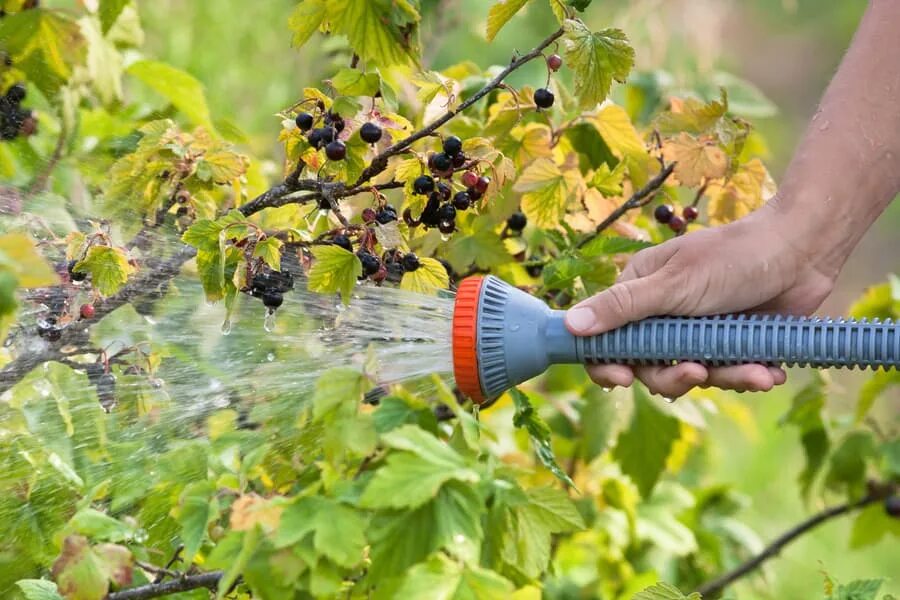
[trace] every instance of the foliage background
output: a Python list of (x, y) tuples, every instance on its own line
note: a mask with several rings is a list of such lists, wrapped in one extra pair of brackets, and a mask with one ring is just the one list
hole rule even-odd
[[(753, 120), (770, 144), (771, 157), (767, 163), (777, 179), (852, 33), (866, 2), (849, 0), (824, 9), (816, 0), (756, 0), (743, 2), (720, 0), (596, 1), (583, 18), (596, 29), (613, 23), (625, 29), (636, 47), (639, 68), (665, 68), (685, 88), (705, 80), (715, 69), (725, 69), (756, 83), (782, 112), (774, 116)], [(190, 2), (163, 0), (141, 4), (146, 54), (184, 69), (204, 83), (213, 115), (231, 117), (245, 131), (254, 156), (272, 156), (271, 174), (278, 171), (277, 123), (270, 116), (294, 100), (296, 91), (334, 70), (327, 44), (305, 46), (301, 52), (285, 51), (285, 17), (295, 4), (287, 0), (250, 3), (243, 1)], [(709, 477), (732, 484), (753, 500), (738, 516), (754, 527), (766, 541), (811, 512), (797, 496), (795, 478), (804, 462), (795, 431), (778, 425), (793, 393), (804, 384), (807, 375), (797, 371), (786, 389), (763, 395), (744, 395), (736, 405), (746, 410), (737, 425), (733, 416), (710, 419)], [(752, 597), (803, 598), (821, 585), (820, 567), (841, 581), (878, 576), (897, 571), (895, 543), (889, 539), (856, 552), (847, 548), (851, 519), (836, 520), (801, 539), (768, 565), (766, 575), (772, 586), (766, 595), (748, 579), (735, 589)], [(487, 3), (479, 0), (424, 2), (442, 14), (425, 13), (425, 25), (443, 24), (424, 34), (423, 43), (435, 69), (469, 58), (482, 66), (505, 63), (514, 49), (525, 50), (546, 35), (549, 12), (539, 3), (510, 23), (486, 52), (480, 37)], [(859, 295), (865, 286), (883, 281), (885, 272), (895, 269), (900, 240), (894, 233), (900, 222), (900, 206), (895, 202), (852, 258), (823, 314), (844, 313), (851, 298)], [(850, 411), (861, 380), (850, 373), (833, 377), (840, 392), (829, 401)], [(536, 63), (513, 75), (512, 84), (531, 83), (543, 77), (543, 66)], [(898, 416), (898, 396), (896, 390), (877, 407), (886, 417)], [(888, 582), (883, 590), (900, 594), (900, 578)], [(478, 46), (477, 56), (466, 50)]]

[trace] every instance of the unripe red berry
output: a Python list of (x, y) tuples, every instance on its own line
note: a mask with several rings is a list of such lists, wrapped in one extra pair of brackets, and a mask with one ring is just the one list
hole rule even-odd
[(674, 214), (669, 221), (668, 224), (671, 230), (677, 233), (681, 232), (685, 228), (686, 224), (684, 219)]
[(366, 223), (371, 223), (375, 221), (377, 217), (377, 214), (374, 209), (370, 208), (365, 208), (362, 212), (362, 220)]
[(563, 63), (562, 58), (557, 54), (551, 54), (547, 59), (547, 64), (550, 70), (554, 71), (558, 71), (561, 67)]
[(462, 175), (462, 184), (468, 188), (475, 187), (478, 181), (479, 177), (475, 172), (471, 171), (465, 171)]
[(693, 206), (687, 206), (682, 210), (683, 217), (687, 222), (691, 222), (696, 220), (699, 216), (699, 212), (697, 208)]
[(488, 176), (481, 176), (476, 183), (474, 187), (479, 193), (484, 194), (487, 190), (490, 184), (491, 180)]
[(82, 319), (90, 319), (94, 317), (95, 313), (95, 307), (91, 304), (86, 303), (81, 305), (80, 310), (80, 315)]

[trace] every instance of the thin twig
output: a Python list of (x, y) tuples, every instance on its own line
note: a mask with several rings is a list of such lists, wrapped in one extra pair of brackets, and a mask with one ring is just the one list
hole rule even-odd
[(180, 592), (203, 588), (214, 590), (224, 574), (221, 570), (193, 575), (183, 575), (173, 580), (162, 583), (152, 583), (108, 594), (105, 600), (146, 600)]
[(696, 591), (705, 597), (717, 594), (736, 581), (759, 568), (763, 563), (777, 555), (788, 544), (805, 533), (825, 522), (883, 499), (883, 495), (879, 494), (869, 494), (860, 500), (839, 505), (823, 510), (788, 530), (774, 540), (759, 553), (732, 570), (725, 573), (699, 586)]
[(68, 134), (65, 124), (65, 120), (63, 119), (60, 126), (60, 131), (53, 151), (40, 174), (36, 177), (26, 193), (29, 197), (37, 195), (45, 190), (51, 174), (62, 157), (66, 139)]
[(581, 248), (614, 223), (626, 213), (630, 210), (643, 206), (662, 186), (671, 175), (675, 167), (675, 163), (673, 162), (667, 165), (642, 188), (637, 191), (625, 202), (617, 208), (599, 224), (596, 227), (594, 233), (584, 238), (577, 246)]

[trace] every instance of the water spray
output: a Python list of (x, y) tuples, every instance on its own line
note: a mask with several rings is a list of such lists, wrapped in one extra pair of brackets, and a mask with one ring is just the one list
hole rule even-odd
[(761, 315), (737, 315), (706, 317), (661, 317), (645, 319), (599, 335), (580, 337), (569, 332), (564, 325), (565, 311), (551, 309), (540, 300), (492, 276), (468, 278), (460, 283), (455, 302), (452, 327), (453, 366), (456, 383), (461, 391), (478, 403), (490, 401), (509, 389), (542, 373), (552, 364), (596, 364), (665, 365), (680, 361), (693, 361), (712, 367), (753, 363), (792, 366), (900, 369), (900, 327), (889, 320), (879, 321)]

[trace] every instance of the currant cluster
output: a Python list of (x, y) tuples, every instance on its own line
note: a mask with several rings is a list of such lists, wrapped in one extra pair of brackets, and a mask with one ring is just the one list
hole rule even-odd
[[(548, 109), (552, 107), (555, 101), (555, 95), (549, 88), (545, 87), (535, 90), (533, 97), (536, 106), (540, 109)], [(553, 54), (546, 58), (546, 63), (548, 68), (548, 72), (556, 72), (561, 68), (563, 61), (561, 57), (557, 54)], [(548, 85), (549, 83), (549, 73), (548, 75)]]
[[(337, 137), (344, 130), (346, 123), (342, 116), (325, 110), (323, 101), (318, 101), (316, 107), (316, 116), (307, 112), (299, 112), (294, 119), (298, 128), (306, 134), (307, 140), (311, 146), (318, 150), (324, 148), (328, 160), (337, 161), (345, 159), (347, 150), (345, 143)], [(314, 127), (318, 122), (322, 127)]]
[(11, 140), (20, 135), (27, 137), (36, 133), (37, 129), (37, 119), (32, 111), (21, 107), (21, 103), (27, 95), (25, 85), (18, 83), (9, 88), (0, 99), (0, 140)]
[(382, 225), (398, 220), (398, 216), (396, 208), (390, 204), (386, 204), (377, 209), (369, 208), (364, 209), (362, 213), (362, 219), (367, 225), (376, 222)]
[(688, 223), (695, 221), (699, 215), (698, 209), (693, 205), (683, 208), (681, 216), (677, 215), (674, 208), (670, 205), (666, 204), (661, 204), (654, 210), (654, 217), (656, 221), (662, 224), (667, 224), (672, 231), (679, 233), (685, 229)]
[(266, 266), (254, 275), (250, 285), (250, 295), (261, 298), (264, 305), (271, 313), (282, 305), (284, 299), (282, 294), (293, 289), (294, 283), (293, 275), (288, 270), (276, 271), (272, 270)]
[(367, 249), (361, 249), (357, 254), (362, 266), (362, 274), (359, 278), (360, 280), (370, 278), (378, 284), (387, 277), (388, 272), (381, 259)]

